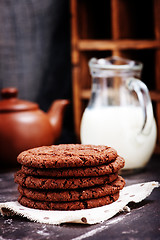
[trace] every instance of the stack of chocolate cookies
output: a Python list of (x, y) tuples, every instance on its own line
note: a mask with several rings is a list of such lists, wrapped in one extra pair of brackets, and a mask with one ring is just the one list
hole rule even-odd
[(119, 198), (119, 191), (124, 187), (125, 183), (124, 179), (118, 175), (118, 171), (124, 166), (124, 160), (122, 157), (118, 156), (116, 151), (112, 147), (77, 144), (64, 144), (62, 145), (55, 145), (36, 148), (25, 151), (19, 154), (17, 160), (22, 165), (21, 169), (15, 175), (15, 182), (19, 184), (18, 188), (20, 195), (18, 199), (19, 203), (27, 207), (46, 210), (73, 210), (93, 208), (109, 204), (115, 201)]

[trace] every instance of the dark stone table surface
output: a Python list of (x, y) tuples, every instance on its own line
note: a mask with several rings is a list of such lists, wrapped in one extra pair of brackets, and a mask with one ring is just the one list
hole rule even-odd
[[(136, 204), (130, 204), (131, 212), (118, 214), (111, 219), (100, 224), (91, 225), (69, 224), (65, 224), (58, 226), (36, 223), (32, 222), (27, 219), (19, 217), (4, 217), (0, 216), (0, 240), (30, 240), (32, 239), (37, 240), (46, 239), (69, 240), (69, 239), (76, 240), (88, 239), (97, 240), (105, 239), (110, 240), (148, 240), (152, 239), (156, 240), (160, 240), (160, 188), (158, 188), (153, 190), (151, 195), (140, 203)], [(150, 181), (160, 181), (160, 156), (156, 155), (152, 157), (152, 158), (144, 171), (133, 175), (124, 176), (127, 185)], [(18, 195), (17, 186), (14, 182), (13, 178), (15, 170), (8, 170), (7, 172), (1, 171), (0, 176), (0, 202), (12, 201), (17, 200)]]

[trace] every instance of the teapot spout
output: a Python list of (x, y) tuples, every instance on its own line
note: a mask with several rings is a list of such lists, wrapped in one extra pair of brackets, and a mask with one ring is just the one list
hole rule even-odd
[(61, 100), (55, 100), (52, 104), (47, 113), (50, 122), (53, 130), (53, 143), (60, 137), (62, 129), (63, 118), (65, 109), (66, 109), (66, 106), (70, 103), (69, 100), (63, 99), (59, 99)]

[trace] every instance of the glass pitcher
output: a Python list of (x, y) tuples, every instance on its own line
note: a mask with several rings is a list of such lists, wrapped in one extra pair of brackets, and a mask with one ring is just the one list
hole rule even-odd
[(151, 101), (148, 90), (145, 84), (140, 79), (142, 68), (143, 67), (142, 63), (117, 57), (109, 57), (111, 58), (100, 59), (92, 58), (89, 62), (89, 66), (92, 79), (92, 88), (90, 101), (82, 116), (80, 134), (82, 144), (106, 145), (115, 148), (120, 156), (124, 157), (125, 163), (124, 171), (132, 171), (141, 169), (147, 164), (154, 150), (157, 132), (155, 120), (153, 114), (153, 110)]

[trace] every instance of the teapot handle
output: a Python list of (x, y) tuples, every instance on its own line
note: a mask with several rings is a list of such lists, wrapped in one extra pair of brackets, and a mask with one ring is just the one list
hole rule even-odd
[(139, 101), (143, 114), (143, 122), (141, 130), (140, 134), (141, 133), (147, 135), (149, 134), (151, 130), (154, 117), (153, 114), (153, 110), (151, 100), (147, 86), (140, 80), (135, 78), (129, 78), (127, 82), (127, 88), (132, 92), (134, 91), (137, 95)]

